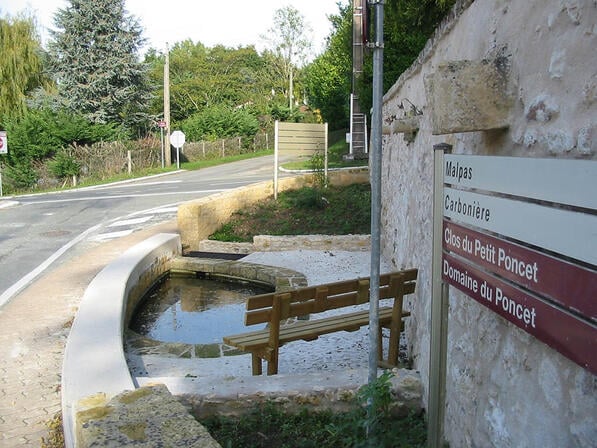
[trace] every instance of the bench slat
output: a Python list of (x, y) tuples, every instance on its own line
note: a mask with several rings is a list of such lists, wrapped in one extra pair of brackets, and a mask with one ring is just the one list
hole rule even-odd
[[(351, 292), (354, 291), (359, 291), (359, 282), (366, 279), (355, 279), (357, 280), (341, 281), (324, 285), (328, 288), (328, 296)], [(273, 303), (273, 298), (276, 293), (268, 293), (260, 295), (252, 296), (247, 299), (247, 311), (255, 310), (266, 307), (271, 307)], [(293, 297), (293, 301), (303, 301), (315, 297), (316, 291), (319, 286), (310, 286), (297, 289), (290, 291)], [(417, 269), (409, 269), (400, 272), (404, 275), (404, 282), (414, 282), (417, 278)], [(389, 285), (391, 275), (395, 275), (395, 273), (389, 273), (380, 275), (380, 286), (385, 286)]]
[[(352, 327), (355, 331), (361, 327), (369, 324), (369, 310), (360, 311), (324, 318), (298, 322), (280, 327), (280, 346), (286, 343), (298, 340), (313, 340), (319, 335), (345, 330)], [(224, 343), (241, 349), (247, 351), (267, 345), (269, 340), (269, 329), (255, 331), (224, 337)], [(389, 325), (392, 319), (392, 307), (383, 307), (379, 309), (379, 321), (381, 326), (385, 326)], [(409, 312), (403, 311), (403, 317), (410, 316)]]
[[(348, 293), (332, 297), (328, 296), (325, 302), (326, 306), (325, 310), (335, 309), (353, 305), (367, 303), (369, 299), (367, 296), (365, 301), (360, 301), (357, 292)], [(295, 302), (291, 290), (290, 304), (287, 317), (295, 317), (302, 316), (323, 311), (317, 307), (315, 299), (299, 302)], [(245, 325), (252, 325), (270, 322), (271, 318), (271, 304), (269, 308), (261, 309), (255, 309), (254, 306), (252, 311), (247, 311), (245, 315)], [(392, 298), (389, 286), (385, 286), (380, 289), (380, 299)], [(415, 290), (415, 282), (410, 282), (405, 285), (404, 294), (412, 294)], [(249, 301), (256, 298), (261, 299), (263, 296), (254, 296), (247, 299)], [(272, 299), (275, 294), (271, 294)]]

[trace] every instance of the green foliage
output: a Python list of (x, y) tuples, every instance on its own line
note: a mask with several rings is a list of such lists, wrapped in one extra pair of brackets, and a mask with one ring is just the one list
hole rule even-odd
[(181, 123), (181, 127), (186, 136), (189, 141), (212, 140), (228, 137), (239, 136), (253, 136), (259, 129), (259, 122), (251, 113), (244, 109), (234, 109), (224, 106), (213, 106), (193, 115)]
[[(386, 373), (373, 384), (363, 387), (358, 395), (354, 410), (346, 413), (334, 414), (330, 412), (310, 412), (306, 407), (295, 413), (284, 412), (282, 406), (269, 401), (258, 405), (240, 418), (214, 416), (200, 421), (223, 447), (238, 447), (269, 448), (286, 447), (290, 448), (303, 447), (308, 448), (367, 447), (383, 448), (396, 447), (407, 448), (424, 447), (426, 443), (426, 427), (422, 414), (413, 414), (403, 418), (393, 417), (389, 411), (389, 405), (392, 400), (389, 387), (389, 379), (391, 375)], [(375, 430), (369, 432), (367, 438), (367, 427), (371, 423), (363, 403), (373, 397), (386, 406), (378, 409)]]
[(7, 122), (7, 130), (10, 141), (9, 164), (19, 159), (40, 160), (53, 154), (61, 148), (72, 144), (83, 145), (103, 140), (115, 140), (119, 135), (118, 130), (113, 124), (93, 124), (83, 117), (63, 111), (54, 112), (48, 109), (31, 109), (20, 119), (12, 119)]
[[(7, 159), (7, 169), (6, 178), (13, 191), (27, 189), (35, 185), (39, 176), (34, 167), (35, 163), (51, 157), (70, 145), (85, 145), (100, 141), (110, 141), (119, 138), (119, 130), (110, 124), (93, 124), (83, 117), (63, 111), (53, 111), (49, 109), (28, 109), (21, 118), (14, 117), (6, 121), (6, 128), (9, 140), (9, 151)], [(57, 169), (59, 173), (76, 174), (74, 165), (69, 167), (66, 161), (61, 159)]]
[(310, 160), (311, 169), (313, 170), (314, 180), (314, 185), (317, 190), (323, 191), (327, 186), (327, 180), (325, 174), (325, 155), (318, 151), (313, 154)]
[(291, 109), (286, 105), (282, 105), (278, 103), (273, 103), (269, 109), (272, 120), (277, 120), (285, 122), (302, 122), (303, 114), (299, 110), (295, 108)]
[(137, 53), (144, 41), (141, 36), (142, 29), (137, 20), (131, 16), (126, 15), (124, 0), (96, 0), (92, 2), (84, 0), (69, 0), (66, 7), (58, 10), (54, 18), (56, 29), (49, 44), (50, 69), (58, 84), (58, 95), (63, 105), (73, 112), (81, 113), (94, 123), (116, 123), (121, 125), (133, 135), (149, 126), (150, 118), (146, 111), (150, 96), (146, 66), (138, 61)]
[(326, 51), (315, 59), (305, 70), (305, 85), (310, 105), (319, 110), (325, 121), (329, 123), (331, 129), (337, 129), (344, 128), (348, 122), (349, 108), (349, 98), (351, 89), (352, 69), (352, 9), (339, 3), (339, 14), (328, 17), (332, 24), (333, 30), (328, 39)]
[[(314, 60), (305, 70), (306, 76), (305, 83), (310, 103), (314, 107), (320, 109), (322, 115), (333, 130), (345, 127), (349, 119), (349, 99), (352, 88), (352, 9), (349, 5), (338, 2), (339, 14), (330, 16), (333, 29), (329, 37), (325, 52)], [(384, 83), (383, 88), (386, 92), (414, 61), (437, 25), (453, 5), (456, 0), (386, 0), (384, 10)], [(355, 87), (362, 110), (370, 110), (372, 103), (372, 52), (365, 52), (364, 70)], [(370, 29), (370, 40), (374, 40), (375, 30)], [(370, 7), (371, 15), (375, 8)]]
[(56, 155), (49, 165), (49, 167), (54, 176), (58, 178), (62, 179), (78, 175), (80, 171), (80, 164), (70, 155), (66, 151), (62, 150), (58, 151)]
[(26, 159), (18, 160), (15, 163), (7, 165), (3, 171), (3, 179), (6, 193), (12, 193), (12, 192), (30, 188), (35, 185), (38, 179), (38, 175), (32, 165), (30, 160)]
[[(268, 54), (261, 55), (252, 47), (227, 48), (220, 45), (209, 48), (200, 43), (194, 43), (190, 40), (176, 43), (170, 51), (170, 99), (172, 120), (180, 122), (205, 109), (216, 106), (233, 108), (237, 107), (250, 108), (255, 115), (266, 114), (268, 105), (272, 98), (272, 88), (279, 89), (273, 78), (270, 61), (272, 56)], [(154, 51), (149, 51), (145, 60), (151, 67), (151, 78), (155, 88), (155, 99), (152, 105), (152, 112), (158, 115), (163, 109), (163, 75), (165, 56)]]
[[(383, 91), (387, 91), (396, 81), (401, 74), (413, 63), (436, 27), (455, 2), (455, 0), (386, 0), (384, 10), (384, 34)], [(363, 76), (357, 86), (357, 90), (362, 110), (369, 110), (372, 105), (372, 54), (368, 53), (365, 59)], [(371, 40), (375, 35), (375, 31), (372, 26), (371, 32)]]
[(38, 34), (36, 30), (34, 19), (26, 15), (15, 17), (0, 18), (0, 53), (1, 57), (0, 66), (0, 124), (10, 116), (18, 117), (25, 113), (26, 107), (26, 97), (36, 88), (48, 82), (44, 75), (42, 66), (43, 52)]

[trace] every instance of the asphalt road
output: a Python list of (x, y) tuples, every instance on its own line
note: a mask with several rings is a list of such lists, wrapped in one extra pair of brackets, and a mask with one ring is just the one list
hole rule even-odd
[[(21, 196), (10, 198), (12, 206), (0, 208), (0, 308), (44, 271), (53, 267), (91, 246), (129, 234), (136, 230), (174, 218), (180, 203), (253, 183), (273, 179), (273, 155), (227, 164), (195, 171), (183, 171), (163, 176), (146, 178), (135, 181), (55, 193)], [(281, 161), (294, 156), (285, 156)]]

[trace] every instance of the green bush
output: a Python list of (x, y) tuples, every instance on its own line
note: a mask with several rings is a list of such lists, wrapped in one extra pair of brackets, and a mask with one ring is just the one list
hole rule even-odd
[(181, 123), (181, 128), (185, 134), (188, 141), (215, 140), (219, 138), (242, 136), (252, 136), (256, 134), (259, 129), (259, 123), (255, 116), (244, 109), (234, 109), (224, 106), (213, 106), (193, 115)]
[(5, 188), (5, 193), (9, 194), (21, 190), (33, 187), (37, 182), (38, 178), (38, 174), (31, 164), (30, 160), (26, 159), (23, 161), (19, 161), (12, 165), (7, 165), (3, 172), (3, 180)]
[(18, 165), (17, 161), (22, 162), (26, 160), (42, 160), (51, 156), (62, 148), (71, 144), (84, 145), (100, 141), (112, 141), (118, 138), (119, 130), (113, 125), (92, 124), (80, 115), (75, 115), (62, 111), (55, 112), (49, 109), (31, 109), (21, 118), (9, 119), (6, 124), (9, 142), (9, 164), (13, 166)]
[(74, 176), (78, 175), (80, 171), (80, 165), (72, 156), (68, 154), (63, 150), (62, 150), (57, 152), (57, 153), (53, 160), (49, 163), (49, 167), (52, 174), (58, 178), (63, 179)]

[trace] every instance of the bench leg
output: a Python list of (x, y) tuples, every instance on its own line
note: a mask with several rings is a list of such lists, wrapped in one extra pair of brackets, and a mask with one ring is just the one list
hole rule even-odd
[(262, 362), (261, 358), (254, 353), (252, 353), (252, 375), (256, 376), (262, 374)]
[(271, 352), (270, 359), (268, 360), (267, 367), (267, 375), (276, 375), (278, 372), (278, 350), (274, 350)]
[(383, 327), (380, 325), (378, 328), (378, 361), (383, 361), (383, 342), (382, 331)]

